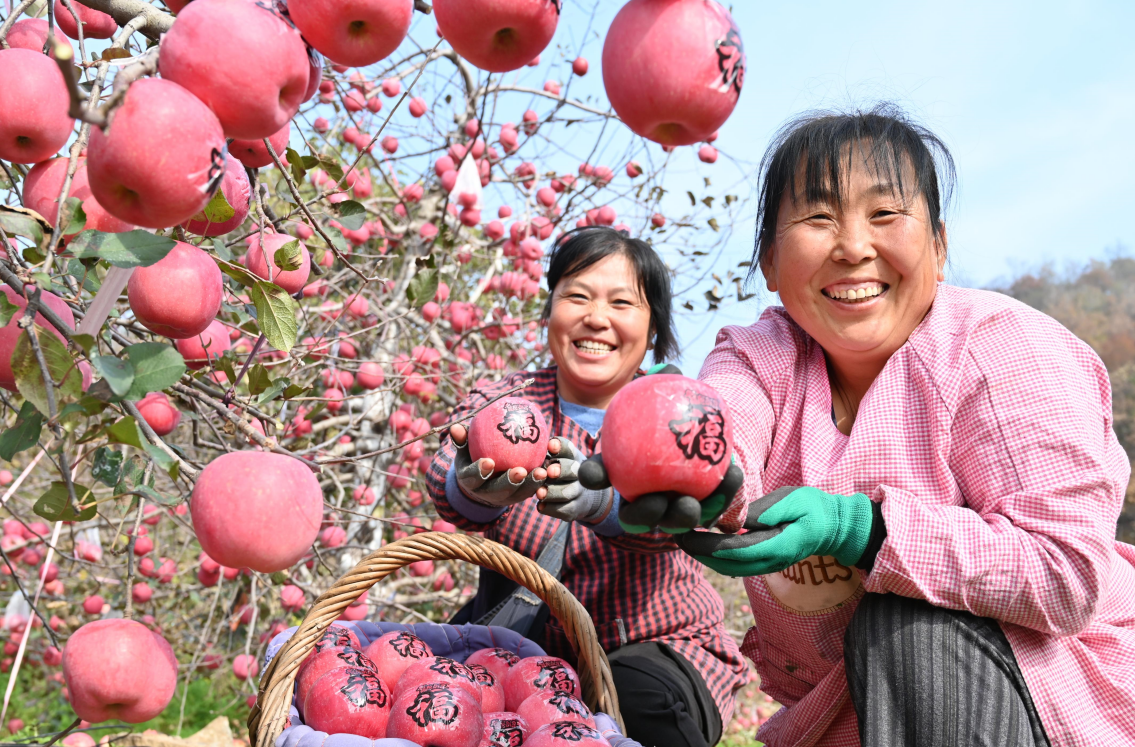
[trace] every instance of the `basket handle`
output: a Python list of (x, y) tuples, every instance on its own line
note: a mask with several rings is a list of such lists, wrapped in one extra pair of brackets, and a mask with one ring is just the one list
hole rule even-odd
[(426, 532), (390, 543), (370, 554), (319, 597), (296, 632), (275, 656), (261, 677), (257, 699), (248, 720), (251, 747), (272, 747), (286, 725), (297, 670), (324, 632), (362, 593), (400, 568), (421, 560), (463, 560), (495, 571), (535, 593), (549, 608), (562, 625), (567, 638), (578, 657), (583, 699), (592, 708), (612, 716), (625, 733), (609, 662), (600, 644), (590, 615), (578, 600), (556, 579), (532, 560), (503, 545), (479, 536)]

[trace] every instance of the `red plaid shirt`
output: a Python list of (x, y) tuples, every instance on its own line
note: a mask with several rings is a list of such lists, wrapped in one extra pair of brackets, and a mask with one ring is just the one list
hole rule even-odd
[[(587, 527), (572, 524), (560, 580), (592, 615), (602, 647), (610, 652), (620, 645), (617, 620), (623, 620), (627, 642), (661, 641), (671, 646), (698, 668), (714, 698), (725, 726), (731, 718), (736, 692), (747, 682), (747, 669), (736, 643), (723, 627), (723, 601), (703, 576), (702, 566), (678, 550), (668, 535), (661, 533), (601, 538)], [(426, 476), (428, 489), (442, 517), (467, 531), (478, 532), (533, 559), (561, 522), (538, 513), (535, 500), (527, 500), (508, 509), (501, 517), (489, 523), (475, 523), (453, 509), (446, 499), (445, 480), (456, 449), (446, 437)], [(527, 378), (535, 376), (535, 382), (517, 394), (538, 405), (551, 425), (553, 435), (566, 438), (590, 456), (598, 440), (560, 411), (556, 387), (556, 368), (520, 372), (473, 392), (453, 413), (458, 417)], [(561, 626), (551, 617), (544, 635), (549, 653), (575, 660)]]
[(741, 496), (721, 522), (734, 531), (749, 502), (781, 486), (812, 486), (837, 494), (864, 493), (880, 502), (888, 533), (871, 571), (862, 578), (827, 559), (811, 559), (782, 573), (745, 579), (756, 621), (741, 649), (757, 663), (762, 689), (785, 705), (762, 728), (757, 737), (774, 747), (859, 747), (857, 723), (846, 685), (842, 647), (845, 629), (863, 592), (890, 592), (998, 620), (1014, 652), (1053, 747), (1115, 747), (1135, 744), (1135, 547), (1113, 540), (1131, 467), (1113, 432), (1109, 376), (1095, 352), (1052, 319), (1000, 294), (940, 285), (932, 309), (883, 369), (866, 394), (849, 437), (835, 429), (824, 351), (779, 306), (766, 310), (756, 325), (723, 329), (699, 376), (724, 396), (734, 419), (735, 451), (746, 476)]

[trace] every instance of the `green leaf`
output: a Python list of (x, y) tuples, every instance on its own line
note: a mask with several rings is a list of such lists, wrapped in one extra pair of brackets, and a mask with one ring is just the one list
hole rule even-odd
[(70, 243), (69, 250), (76, 258), (96, 258), (108, 261), (112, 265), (123, 268), (148, 267), (158, 262), (166, 256), (176, 243), (173, 239), (155, 235), (143, 230), (137, 229), (123, 233), (105, 233), (93, 230), (84, 230)]
[(408, 299), (414, 307), (420, 307), (432, 300), (437, 291), (439, 281), (437, 271), (432, 269), (418, 270), (407, 286), (406, 294)]
[(45, 218), (35, 211), (30, 209), (4, 205), (0, 207), (0, 226), (9, 236), (16, 235), (31, 239), (36, 246), (42, 246), (46, 235), (50, 235), (51, 226)]
[(235, 210), (228, 202), (223, 193), (223, 190), (218, 189), (203, 210), (190, 219), (194, 221), (205, 221), (211, 223), (223, 223), (229, 220), (235, 216)]
[(111, 449), (104, 445), (95, 450), (91, 468), (91, 474), (93, 478), (112, 488), (117, 484), (120, 478), (124, 456), (122, 452)]
[(0, 459), (10, 462), (17, 453), (36, 445), (44, 423), (44, 418), (31, 402), (25, 401), (21, 407), (15, 424), (0, 434)]
[(330, 239), (335, 248), (342, 254), (348, 254), (352, 251), (350, 246), (342, 234), (340, 230), (333, 226), (326, 226), (324, 231)]
[(279, 396), (292, 386), (294, 386), (287, 377), (281, 377), (275, 380), (258, 396), (257, 403), (263, 404), (274, 399)]
[(76, 197), (69, 197), (64, 204), (62, 212), (62, 222), (66, 227), (63, 232), (63, 236), (71, 236), (83, 230), (87, 221), (87, 217), (82, 205), (82, 200)]
[(292, 172), (294, 179), (297, 183), (302, 182), (305, 177), (307, 172), (304, 163), (304, 159), (293, 149), (289, 147), (286, 151), (286, 156), (287, 162)]
[(176, 505), (181, 502), (180, 498), (173, 496), (168, 496), (161, 493), (152, 487), (143, 485), (140, 485), (135, 488), (136, 491), (144, 494), (149, 502), (159, 505), (168, 506)]
[(119, 443), (133, 446), (140, 449), (145, 449), (145, 440), (135, 420), (132, 416), (126, 416), (106, 429), (109, 440), (113, 443)]
[(133, 400), (141, 399), (148, 393), (165, 389), (178, 382), (187, 369), (181, 354), (171, 346), (161, 343), (147, 342), (128, 346), (124, 351), (134, 369), (134, 379), (126, 398)]
[(6, 293), (0, 293), (0, 327), (6, 327), (14, 315), (20, 311), (20, 307), (10, 301)]
[(272, 346), (278, 350), (287, 352), (295, 345), (298, 329), (296, 318), (299, 308), (297, 302), (285, 291), (274, 284), (259, 280), (248, 291), (257, 312), (257, 316), (261, 331)]
[(72, 340), (88, 355), (95, 349), (96, 343), (96, 338), (89, 334), (76, 333), (72, 335)]
[(213, 366), (225, 374), (228, 384), (236, 381), (236, 373), (233, 364), (233, 359), (231, 353), (226, 353), (213, 358)]
[(315, 153), (310, 153), (308, 157), (305, 157), (305, 165), (309, 163), (308, 158), (313, 158), (320, 167), (333, 179), (338, 182), (343, 178), (344, 172), (337, 160), (331, 156), (325, 154)]
[(93, 356), (91, 360), (94, 367), (102, 376), (114, 394), (118, 397), (124, 397), (130, 390), (135, 378), (135, 369), (129, 361), (110, 356), (101, 356)]
[(366, 208), (360, 203), (353, 200), (347, 200), (337, 204), (338, 219), (341, 225), (348, 230), (358, 230), (362, 226), (366, 219)]
[(283, 398), (288, 399), (299, 396), (311, 390), (311, 387), (305, 387), (295, 384), (289, 384), (283, 392)]
[(75, 506), (72, 506), (66, 484), (61, 481), (52, 482), (50, 489), (43, 493), (33, 506), (33, 511), (39, 516), (49, 521), (87, 521), (93, 518), (97, 512), (94, 495), (90, 488), (73, 483), (73, 487), (79, 511), (75, 512)]
[(216, 257), (214, 257), (221, 271), (243, 286), (248, 287), (253, 287), (259, 280), (258, 278), (243, 267), (239, 265), (222, 260)]
[(261, 364), (257, 363), (250, 370), (247, 379), (248, 388), (251, 395), (257, 395), (267, 390), (273, 383), (271, 378), (266, 368)]
[(291, 271), (298, 270), (302, 265), (302, 253), (299, 241), (294, 239), (286, 243), (274, 252), (273, 260), (275, 265), (283, 271)]
[[(55, 399), (57, 406), (66, 397), (80, 397), (82, 375), (63, 343), (51, 333), (39, 328), (37, 338), (44, 357), (49, 375), (59, 385)], [(49, 412), (47, 397), (47, 386), (26, 332), (21, 332), (11, 362), (18, 391), (46, 416)]]

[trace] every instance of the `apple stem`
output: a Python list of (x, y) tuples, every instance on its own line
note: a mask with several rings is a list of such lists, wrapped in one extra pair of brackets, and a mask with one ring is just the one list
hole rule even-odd
[(261, 334), (255, 343), (245, 362), (232, 385), (224, 396), (222, 403), (227, 406), (230, 404), (235, 396), (236, 388), (242, 380), (252, 362), (255, 358), (266, 339), (265, 335)]

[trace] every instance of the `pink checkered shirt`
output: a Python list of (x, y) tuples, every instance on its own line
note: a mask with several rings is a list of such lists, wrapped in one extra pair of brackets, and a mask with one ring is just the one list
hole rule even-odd
[(746, 584), (756, 621), (741, 650), (757, 664), (764, 690), (786, 706), (762, 727), (757, 737), (773, 747), (858, 747), (857, 723), (847, 690), (842, 653), (843, 632), (863, 592), (895, 593), (999, 620), (1016, 656), (1053, 747), (1116, 747), (1135, 744), (1135, 548), (1113, 540), (1131, 465), (1112, 431), (1111, 391), (1107, 372), (1093, 351), (1054, 320), (1003, 295), (942, 285), (930, 313), (889, 361), (862, 401), (851, 436), (843, 436), (832, 423), (830, 388), (822, 349), (779, 306), (766, 310), (756, 325), (724, 328), (700, 375), (727, 399), (734, 419), (735, 451), (747, 477), (742, 497), (722, 521), (724, 529), (737, 530), (746, 504), (778, 486), (813, 486), (837, 494), (865, 493), (881, 504), (888, 532), (873, 568), (853, 595), (827, 609), (797, 612), (772, 594), (772, 577), (748, 577)]

